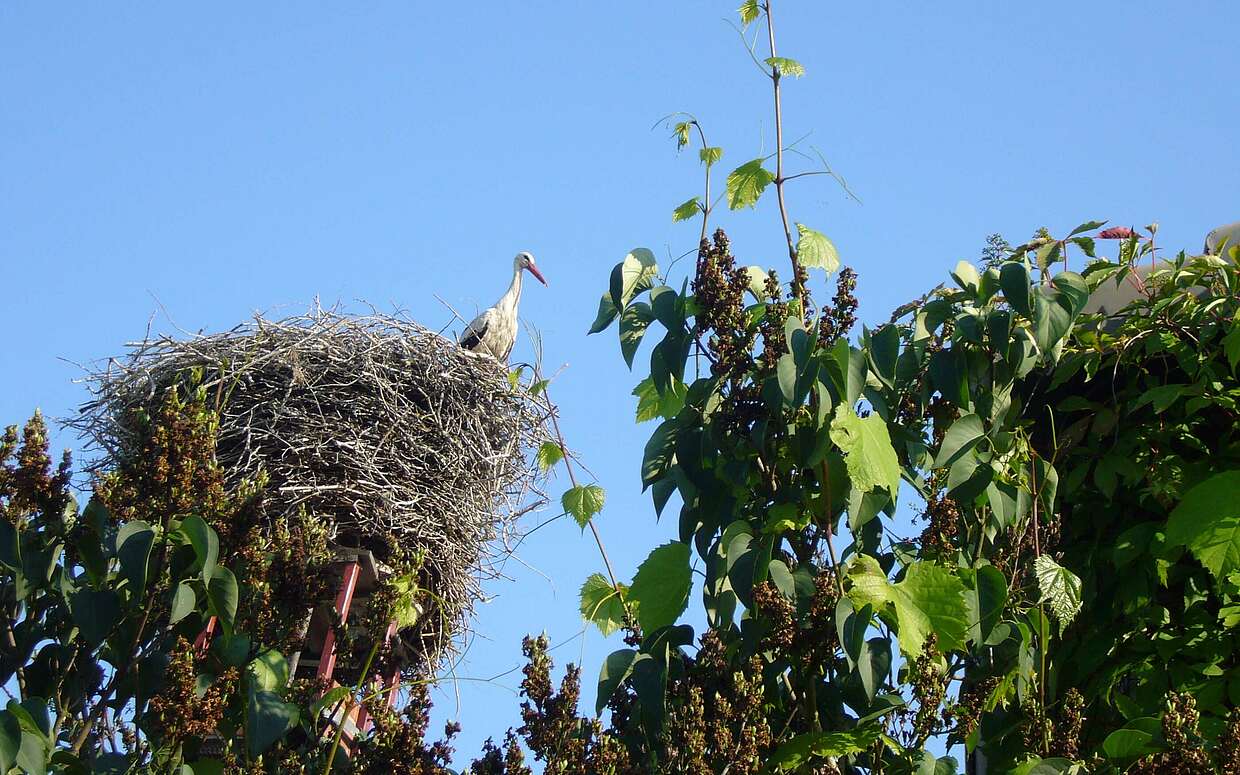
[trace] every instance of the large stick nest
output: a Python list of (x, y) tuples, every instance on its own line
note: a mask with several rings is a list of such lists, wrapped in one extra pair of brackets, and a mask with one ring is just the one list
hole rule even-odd
[(446, 338), (403, 319), (382, 315), (352, 316), (319, 310), (277, 322), (260, 317), (224, 333), (179, 339), (160, 336), (129, 344), (127, 357), (112, 360), (89, 376), (94, 397), (69, 424), (103, 452), (95, 468), (108, 468), (135, 448), (134, 409), (155, 409), (171, 386), (185, 383), (187, 373), (197, 369), (208, 394), (221, 397), (217, 458), (231, 486), (266, 475), (268, 511), (292, 513), (302, 509), (325, 522), (336, 545), (369, 548), (382, 560), (392, 538), (404, 548), (424, 551), (423, 574), (437, 603), (436, 622), (419, 626), (419, 655), (433, 665), (465, 627), (484, 580), (498, 575), (498, 564), (516, 534), (516, 519), (540, 483), (529, 453), (545, 440), (546, 407), (510, 385), (505, 365), (464, 350)]

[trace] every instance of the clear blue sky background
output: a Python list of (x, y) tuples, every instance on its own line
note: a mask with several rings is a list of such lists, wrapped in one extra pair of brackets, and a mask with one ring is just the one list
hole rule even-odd
[[(641, 448), (651, 428), (632, 425), (631, 376), (618, 355), (614, 333), (585, 337), (610, 267), (635, 245), (677, 255), (695, 244), (696, 226), (671, 224), (670, 210), (700, 188), (695, 153), (678, 156), (656, 119), (675, 110), (693, 111), (724, 152), (725, 169), (772, 149), (769, 91), (722, 17), (733, 18), (733, 1), (620, 3), (336, 3), (96, 4), (4, 3), (0, 20), (0, 423), (21, 422), (36, 406), (53, 416), (69, 415), (84, 396), (73, 364), (116, 354), (162, 309), (154, 327), (223, 330), (259, 310), (278, 315), (303, 310), (315, 298), (399, 306), (435, 329), (449, 319), (434, 293), (462, 311), (488, 305), (504, 290), (514, 252), (532, 250), (552, 285), (528, 289), (521, 312), (545, 334), (548, 365), (567, 367), (553, 388), (567, 435), (609, 492), (600, 526), (619, 572), (626, 576), (675, 525), (657, 523), (637, 481)], [(865, 202), (857, 206), (823, 177), (798, 181), (789, 193), (793, 216), (827, 233), (859, 274), (863, 319), (873, 321), (943, 279), (958, 259), (976, 257), (990, 231), (1021, 240), (1042, 224), (1060, 232), (1093, 217), (1137, 226), (1160, 220), (1162, 245), (1199, 249), (1209, 228), (1239, 218), (1240, 137), (1240, 6), (1232, 2), (845, 3), (777, 2), (780, 53), (801, 60), (809, 74), (786, 89), (786, 135), (819, 147)], [(532, 536), (477, 618), (478, 635), (458, 673), (479, 679), (517, 667), (521, 635), (544, 630), (558, 643), (558, 660), (584, 661), (587, 704), (601, 659), (615, 646), (592, 632), (580, 639), (575, 588), (600, 565), (595, 548), (563, 519)], [(462, 760), (518, 720), (515, 671), (493, 683), (461, 682), (440, 691), (438, 718), (460, 717)], [(772, 204), (722, 218), (742, 262), (779, 265), (782, 239)]]

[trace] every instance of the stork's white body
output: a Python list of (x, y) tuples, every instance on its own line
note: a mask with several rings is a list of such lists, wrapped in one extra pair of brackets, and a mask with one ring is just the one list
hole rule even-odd
[(531, 254), (522, 252), (514, 260), (514, 270), (510, 286), (496, 304), (480, 313), (467, 327), (460, 337), (461, 346), (476, 352), (489, 354), (502, 362), (506, 362), (515, 344), (519, 325), (518, 310), (522, 288), (523, 272), (528, 269), (541, 281), (546, 284), (535, 266)]

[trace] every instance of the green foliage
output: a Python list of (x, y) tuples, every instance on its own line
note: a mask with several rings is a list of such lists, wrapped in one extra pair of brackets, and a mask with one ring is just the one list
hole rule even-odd
[[(94, 495), (81, 512), (68, 490), (68, 461), (55, 471), (46, 452), (46, 431), (38, 415), (26, 427), (21, 444), (13, 427), (0, 440), (0, 631), (0, 677), (18, 697), (0, 711), (0, 771), (45, 772), (281, 772), (286, 759), (319, 768), (329, 738), (309, 690), (290, 680), (290, 666), (281, 652), (284, 643), (300, 643), (297, 630), (310, 602), (326, 592), (321, 581), (329, 559), (325, 538), (306, 523), (293, 530), (283, 518), (260, 527), (259, 489), (247, 483), (230, 493), (215, 462), (214, 414), (206, 408), (204, 391), (185, 398), (172, 391), (163, 405), (142, 420), (136, 455), (99, 474)], [(402, 600), (415, 607), (416, 583), (395, 581), (394, 616), (401, 627), (411, 623), (401, 610)], [(232, 742), (221, 759), (202, 756), (202, 743), (209, 735)], [(191, 647), (213, 616), (220, 625), (208, 648)], [(353, 635), (380, 643), (389, 619), (377, 631)]]
[[(852, 766), (897, 766), (925, 772), (954, 771), (955, 763), (923, 752), (924, 740), (936, 733), (985, 753), (994, 766), (1033, 772), (1078, 770), (1083, 751), (1109, 755), (1101, 743), (1128, 718), (1157, 717), (1163, 696), (1150, 658), (1183, 665), (1179, 685), (1212, 686), (1215, 736), (1229, 702), (1233, 628), (1240, 619), (1239, 583), (1232, 502), (1235, 444), (1229, 441), (1238, 399), (1225, 342), (1236, 321), (1234, 264), (1186, 258), (1154, 275), (1125, 336), (1082, 314), (1093, 288), (1126, 274), (1143, 253), (1136, 241), (1126, 244), (1119, 264), (1094, 263), (1083, 274), (1034, 269), (1052, 241), (1090, 254), (1095, 248), (1088, 224), (1061, 240), (1045, 236), (982, 269), (962, 261), (951, 274), (955, 284), (902, 308), (892, 324), (861, 333), (859, 348), (821, 335), (836, 308), (850, 308), (843, 295), (807, 319), (797, 298), (772, 297), (764, 270), (737, 266), (721, 233), (702, 250), (683, 313), (653, 317), (646, 335), (662, 326), (664, 342), (698, 341), (652, 358), (652, 374), (638, 384), (639, 420), (662, 418), (645, 447), (641, 477), (660, 511), (672, 492), (680, 494), (680, 541), (660, 548), (679, 553), (660, 574), (641, 572), (631, 591), (647, 641), (619, 657), (603, 688), (613, 697), (629, 686), (647, 724), (667, 725), (669, 703), (682, 702), (657, 686), (692, 663), (657, 646), (680, 612), (692, 561), (704, 568), (703, 599), (711, 634), (727, 644), (735, 666), (754, 656), (795, 690), (786, 694), (768, 686), (766, 700), (787, 713), (801, 690), (832, 699), (817, 712), (846, 729), (879, 717), (886, 731), (880, 745), (838, 754)], [(903, 483), (925, 502), (926, 530), (913, 542), (883, 538)], [(1148, 604), (1156, 590), (1191, 583), (1182, 636), (1164, 638), (1168, 615)], [(825, 732), (794, 724), (769, 754), (802, 767)], [(1109, 385), (1128, 399), (1091, 389), (1094, 376), (1129, 374), (1113, 362), (1124, 354), (1161, 360)], [(803, 658), (816, 609), (839, 639), (838, 651)], [(1051, 718), (1067, 686), (1088, 687), (1084, 721)], [(913, 690), (916, 708), (905, 731), (879, 700), (902, 687)], [(936, 687), (955, 680), (986, 689), (960, 698), (971, 710), (958, 712)], [(1144, 617), (1149, 635), (1118, 647), (1140, 651), (1117, 663), (1116, 640)], [(1065, 492), (1093, 503), (1089, 518), (1068, 522)], [(835, 526), (846, 519), (845, 567), (833, 567)], [(812, 603), (817, 590), (839, 585), (847, 598), (829, 607)], [(1178, 340), (1179, 330), (1217, 344), (1203, 353)], [(896, 642), (908, 661), (907, 671), (893, 678), (890, 657)], [(652, 623), (647, 600), (675, 600)], [(1029, 744), (1019, 729), (1038, 723), (1048, 730)], [(698, 374), (683, 390), (654, 369), (673, 375)], [(1149, 414), (1149, 422), (1120, 426), (1124, 412)], [(1115, 689), (1122, 674), (1136, 679), (1136, 691)], [(1168, 380), (1167, 367), (1190, 372)], [(674, 292), (656, 285), (651, 298)], [(1101, 603), (1098, 588), (1114, 588)]]
[(900, 468), (886, 424), (880, 416), (872, 414), (860, 419), (851, 407), (841, 403), (837, 408), (830, 427), (830, 438), (845, 455), (845, 460), (853, 486), (863, 491), (867, 491), (882, 487), (894, 496), (898, 488), (900, 480)]
[(652, 633), (663, 627), (673, 624), (687, 606), (692, 582), (689, 545), (678, 542), (669, 542), (653, 550), (643, 563), (639, 566), (627, 597), (634, 607), (634, 613), (644, 633)]
[(1081, 580), (1074, 574), (1061, 566), (1048, 556), (1042, 555), (1035, 558), (1034, 569), (1041, 601), (1047, 604), (1049, 611), (1059, 624), (1060, 634), (1068, 626), (1081, 610), (1082, 604)]
[(805, 74), (805, 68), (798, 61), (785, 57), (769, 57), (763, 61), (780, 75), (786, 75), (798, 78)]
[(541, 444), (536, 454), (537, 464), (541, 470), (546, 471), (552, 468), (564, 458), (563, 450), (559, 443), (554, 441), (546, 441)]
[(755, 21), (760, 17), (761, 11), (761, 7), (758, 0), (744, 0), (738, 11), (742, 24), (746, 26)]
[(588, 577), (579, 592), (580, 608), (583, 619), (596, 625), (605, 637), (620, 629), (624, 622), (624, 606), (622, 596), (627, 589), (621, 584), (618, 589), (598, 572)]
[(774, 174), (763, 166), (764, 159), (758, 158), (745, 163), (734, 170), (727, 176), (726, 187), (729, 208), (735, 210), (754, 206), (762, 194), (774, 179)]
[[(1165, 541), (1168, 547), (1186, 546), (1201, 563), (1219, 580), (1240, 569), (1240, 469), (1216, 474), (1187, 490), (1171, 513), (1167, 524)], [(1161, 411), (1155, 406), (1156, 413)]]
[(836, 246), (824, 235), (798, 222), (796, 226), (799, 236), (796, 248), (800, 263), (807, 268), (814, 268), (821, 269), (829, 274), (839, 270), (840, 261)]
[(605, 498), (605, 492), (602, 487), (596, 484), (574, 486), (565, 492), (561, 498), (561, 502), (565, 512), (572, 516), (583, 530), (593, 517), (602, 511)]
[(695, 196), (676, 207), (673, 213), (673, 222), (677, 222), (690, 219), (699, 214), (702, 210), (700, 202), (700, 197)]

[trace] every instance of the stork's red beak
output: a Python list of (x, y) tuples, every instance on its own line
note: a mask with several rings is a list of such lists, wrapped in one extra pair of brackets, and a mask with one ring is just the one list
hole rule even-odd
[(531, 262), (527, 268), (532, 275), (546, 287), (548, 284), (544, 277), (535, 265)]

